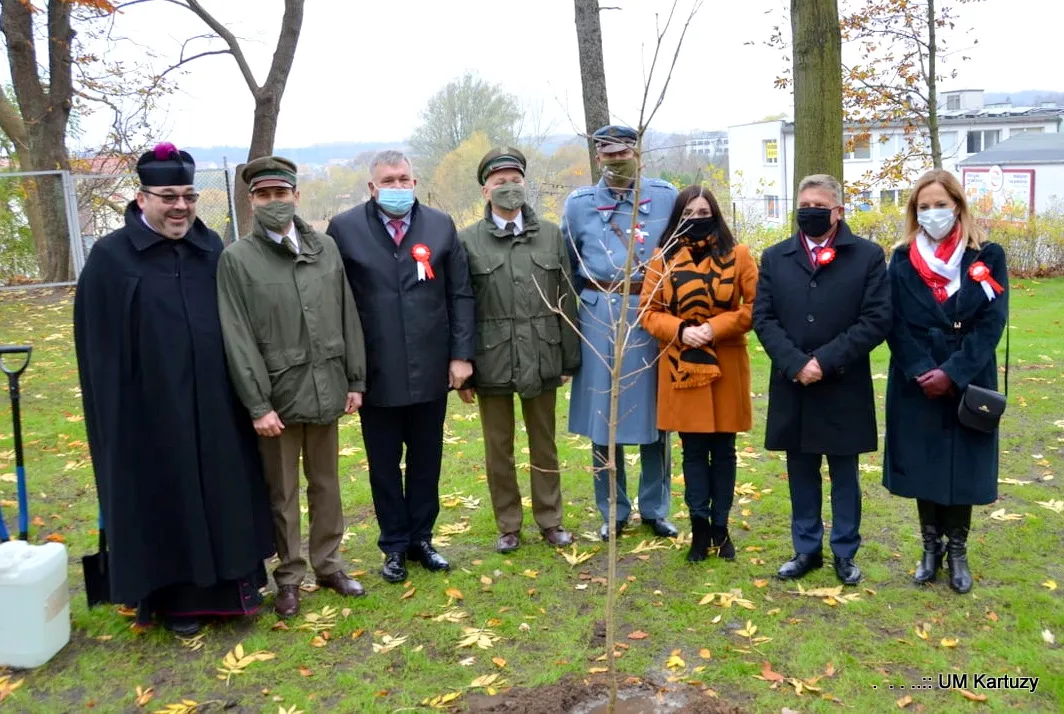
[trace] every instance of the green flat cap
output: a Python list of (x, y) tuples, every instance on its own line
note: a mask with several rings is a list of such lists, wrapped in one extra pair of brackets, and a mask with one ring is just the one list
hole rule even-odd
[(297, 167), (295, 163), (285, 158), (276, 156), (268, 156), (255, 159), (247, 163), (242, 170), (241, 175), (250, 192), (258, 188), (281, 186), (295, 189)]
[(513, 147), (497, 147), (488, 152), (482, 159), (478, 167), (477, 174), (479, 184), (483, 186), (490, 175), (496, 171), (509, 168), (519, 170), (524, 175), (527, 162), (522, 152)]

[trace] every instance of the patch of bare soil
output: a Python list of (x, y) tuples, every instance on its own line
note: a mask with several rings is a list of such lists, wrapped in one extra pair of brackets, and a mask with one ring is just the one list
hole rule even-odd
[[(477, 695), (466, 700), (467, 711), (477, 714), (502, 713), (527, 714), (603, 714), (607, 712), (608, 686), (605, 681), (593, 681), (589, 684), (574, 678), (567, 678), (555, 684), (530, 688), (515, 688), (495, 696)], [(717, 699), (712, 699), (695, 689), (661, 688), (646, 683), (635, 686), (626, 686), (619, 691), (614, 714), (744, 714), (744, 710)]]

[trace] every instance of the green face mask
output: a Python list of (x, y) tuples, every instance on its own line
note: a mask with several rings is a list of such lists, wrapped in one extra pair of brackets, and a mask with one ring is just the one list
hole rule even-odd
[(612, 160), (603, 161), (604, 173), (607, 183), (615, 185), (626, 185), (634, 181), (637, 172), (638, 164), (636, 157)]
[(295, 214), (295, 201), (272, 201), (264, 205), (257, 206), (253, 209), (255, 217), (265, 229), (280, 233), (286, 231), (291, 224)]
[(494, 188), (491, 192), (491, 203), (498, 208), (508, 211), (516, 210), (522, 207), (526, 201), (526, 193), (524, 185), (514, 182), (506, 182)]

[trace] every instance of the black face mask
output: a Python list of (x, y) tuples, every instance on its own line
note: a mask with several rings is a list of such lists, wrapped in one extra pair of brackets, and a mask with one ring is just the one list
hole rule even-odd
[(828, 233), (832, 227), (831, 217), (832, 209), (817, 207), (803, 207), (798, 209), (797, 216), (797, 221), (799, 229), (807, 236), (813, 238), (818, 238)]
[(719, 227), (719, 216), (713, 215), (713, 216), (682, 219), (681, 224), (683, 232), (681, 237), (695, 241), (703, 241), (713, 234), (716, 233)]

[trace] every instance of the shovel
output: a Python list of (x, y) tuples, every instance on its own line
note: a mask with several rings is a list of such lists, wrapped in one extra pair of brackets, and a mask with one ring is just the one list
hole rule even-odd
[[(20, 407), (19, 378), (28, 366), (33, 348), (27, 344), (21, 346), (0, 346), (0, 368), (8, 377), (10, 401), (11, 401), (16, 461), (17, 492), (18, 504), (18, 527), (19, 539), (24, 541), (28, 540), (29, 517), (21, 430)], [(25, 359), (17, 369), (10, 368), (4, 361), (5, 356), (14, 354), (25, 355)], [(0, 543), (9, 540), (9, 535), (1, 513), (0, 516)]]
[(82, 557), (83, 572), (87, 601), (90, 608), (96, 605), (110, 603), (111, 599), (108, 556), (105, 531), (101, 512), (98, 519), (99, 549), (98, 553)]

